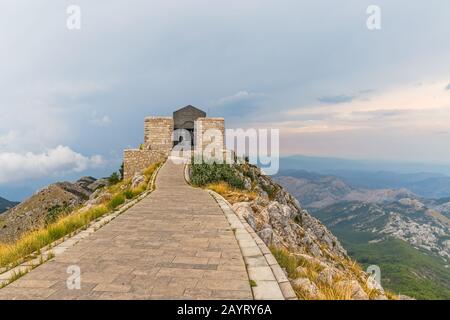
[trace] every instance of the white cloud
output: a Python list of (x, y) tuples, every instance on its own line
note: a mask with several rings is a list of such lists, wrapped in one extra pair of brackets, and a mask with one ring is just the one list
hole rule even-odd
[(400, 129), (409, 130), (413, 128), (433, 132), (437, 131), (450, 132), (450, 95), (442, 89), (444, 81), (436, 81), (429, 83), (425, 83), (420, 86), (408, 86), (400, 87), (372, 96), (368, 99), (355, 99), (346, 103), (337, 103), (333, 105), (316, 105), (290, 110), (286, 114), (288, 120), (272, 125), (282, 127), (287, 130), (297, 132), (327, 132), (369, 129), (387, 130), (394, 129)]
[(28, 179), (36, 179), (49, 176), (74, 172), (82, 172), (89, 168), (96, 167), (103, 163), (102, 157), (97, 155), (91, 157), (87, 157), (74, 151), (66, 146), (59, 146), (43, 153), (37, 154), (29, 152), (24, 154), (8, 152), (0, 153), (0, 184), (22, 181)]
[(237, 93), (230, 96), (224, 97), (218, 99), (217, 104), (221, 106), (224, 105), (228, 105), (237, 104), (245, 102), (247, 103), (255, 100), (259, 100), (265, 96), (261, 93), (249, 92), (244, 90), (237, 92)]
[(111, 118), (107, 115), (102, 115), (104, 116), (99, 115), (97, 111), (95, 109), (92, 114), (92, 123), (97, 126), (102, 127), (110, 125), (112, 122)]
[(14, 144), (12, 143), (17, 140), (17, 133), (18, 132), (10, 130), (12, 131), (8, 131), (6, 134), (0, 135), (0, 147), (3, 149), (7, 146)]

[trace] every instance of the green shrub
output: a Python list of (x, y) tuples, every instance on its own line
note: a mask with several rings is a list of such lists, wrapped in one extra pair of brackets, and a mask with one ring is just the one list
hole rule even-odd
[(118, 194), (112, 198), (108, 204), (108, 207), (112, 210), (116, 209), (119, 206), (125, 202), (125, 196), (121, 194)]
[(276, 187), (271, 185), (261, 185), (262, 189), (267, 193), (270, 200), (274, 200), (276, 196), (278, 191)]
[(132, 192), (134, 196), (137, 196), (141, 194), (147, 190), (147, 188), (146, 184), (141, 184), (141, 185), (137, 187), (132, 189)]
[(124, 162), (122, 162), (120, 167), (119, 169), (120, 179), (123, 180), (124, 174)]
[(111, 185), (118, 184), (116, 183), (120, 182), (120, 177), (119, 173), (115, 172), (114, 171), (108, 179), (109, 184)]
[(227, 182), (231, 186), (235, 188), (242, 189), (244, 188), (244, 182), (239, 176), (232, 166), (227, 164), (218, 164), (214, 163), (210, 164), (206, 163), (199, 164), (192, 164), (192, 176), (191, 181), (194, 185), (201, 186), (222, 181)]
[(130, 199), (134, 198), (136, 194), (132, 191), (132, 190), (128, 189), (124, 191), (123, 194), (124, 195), (126, 199)]
[(67, 214), (70, 212), (70, 208), (65, 204), (63, 205), (56, 205), (47, 210), (47, 213), (45, 217), (45, 225), (48, 225), (56, 221), (62, 216)]

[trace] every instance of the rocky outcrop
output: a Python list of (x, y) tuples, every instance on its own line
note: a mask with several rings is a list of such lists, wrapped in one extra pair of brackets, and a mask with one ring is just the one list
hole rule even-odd
[(59, 182), (48, 186), (38, 191), (32, 196), (6, 212), (0, 216), (0, 242), (10, 242), (15, 240), (25, 233), (39, 228), (48, 223), (52, 222), (59, 216), (69, 213), (72, 209), (82, 205), (89, 200), (90, 196), (97, 190), (107, 185), (107, 179), (96, 179), (92, 177), (83, 177), (74, 183), (66, 182)]
[(254, 200), (250, 202), (238, 202), (233, 205), (234, 210), (240, 215), (242, 215), (268, 245), (282, 246), (294, 249), (295, 252), (307, 253), (315, 257), (319, 257), (325, 259), (329, 256), (341, 258), (348, 258), (346, 252), (337, 239), (320, 221), (313, 217), (305, 210), (301, 208), (300, 203), (280, 186), (272, 181), (268, 176), (262, 175), (259, 169), (255, 166), (247, 165), (243, 165), (241, 174), (256, 183), (254, 189), (258, 193), (258, 197)]
[(135, 173), (132, 179), (131, 184), (131, 188), (135, 188), (139, 186), (141, 184), (145, 182), (145, 176), (141, 173)]
[(256, 193), (254, 200), (234, 203), (233, 208), (237, 214), (243, 217), (269, 247), (285, 250), (299, 265), (295, 271), (285, 271), (290, 279), (300, 298), (311, 299), (324, 299), (331, 298), (329, 292), (333, 292), (335, 296), (351, 299), (385, 299), (383, 288), (358, 267), (349, 258), (346, 251), (335, 236), (318, 220), (310, 215), (307, 210), (303, 209), (298, 201), (270, 178), (261, 174), (260, 168), (247, 164), (236, 166), (237, 173), (245, 183), (246, 189), (250, 192)]

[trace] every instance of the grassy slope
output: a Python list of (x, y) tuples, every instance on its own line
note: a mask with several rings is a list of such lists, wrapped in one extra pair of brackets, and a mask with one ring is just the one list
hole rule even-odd
[(382, 285), (386, 288), (396, 293), (408, 295), (420, 299), (450, 299), (450, 269), (445, 268), (443, 261), (439, 258), (431, 256), (421, 251), (414, 248), (406, 242), (395, 239), (389, 239), (382, 242), (369, 244), (368, 241), (372, 239), (373, 235), (369, 233), (357, 232), (344, 230), (340, 228), (331, 228), (333, 233), (338, 237), (351, 256), (366, 267), (373, 264), (378, 265), (381, 269)]

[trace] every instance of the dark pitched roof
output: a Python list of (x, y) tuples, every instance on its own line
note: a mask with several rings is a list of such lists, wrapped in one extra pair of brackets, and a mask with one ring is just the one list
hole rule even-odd
[(186, 106), (175, 111), (174, 110), (174, 114), (179, 112), (182, 111), (193, 111), (197, 113), (201, 113), (205, 115), (207, 114), (202, 110), (191, 105), (188, 105)]
[(186, 129), (194, 129), (194, 123), (198, 118), (202, 117), (206, 117), (206, 113), (203, 111), (191, 105), (182, 108), (178, 110), (173, 113), (174, 127), (174, 129), (179, 129), (181, 128)]

